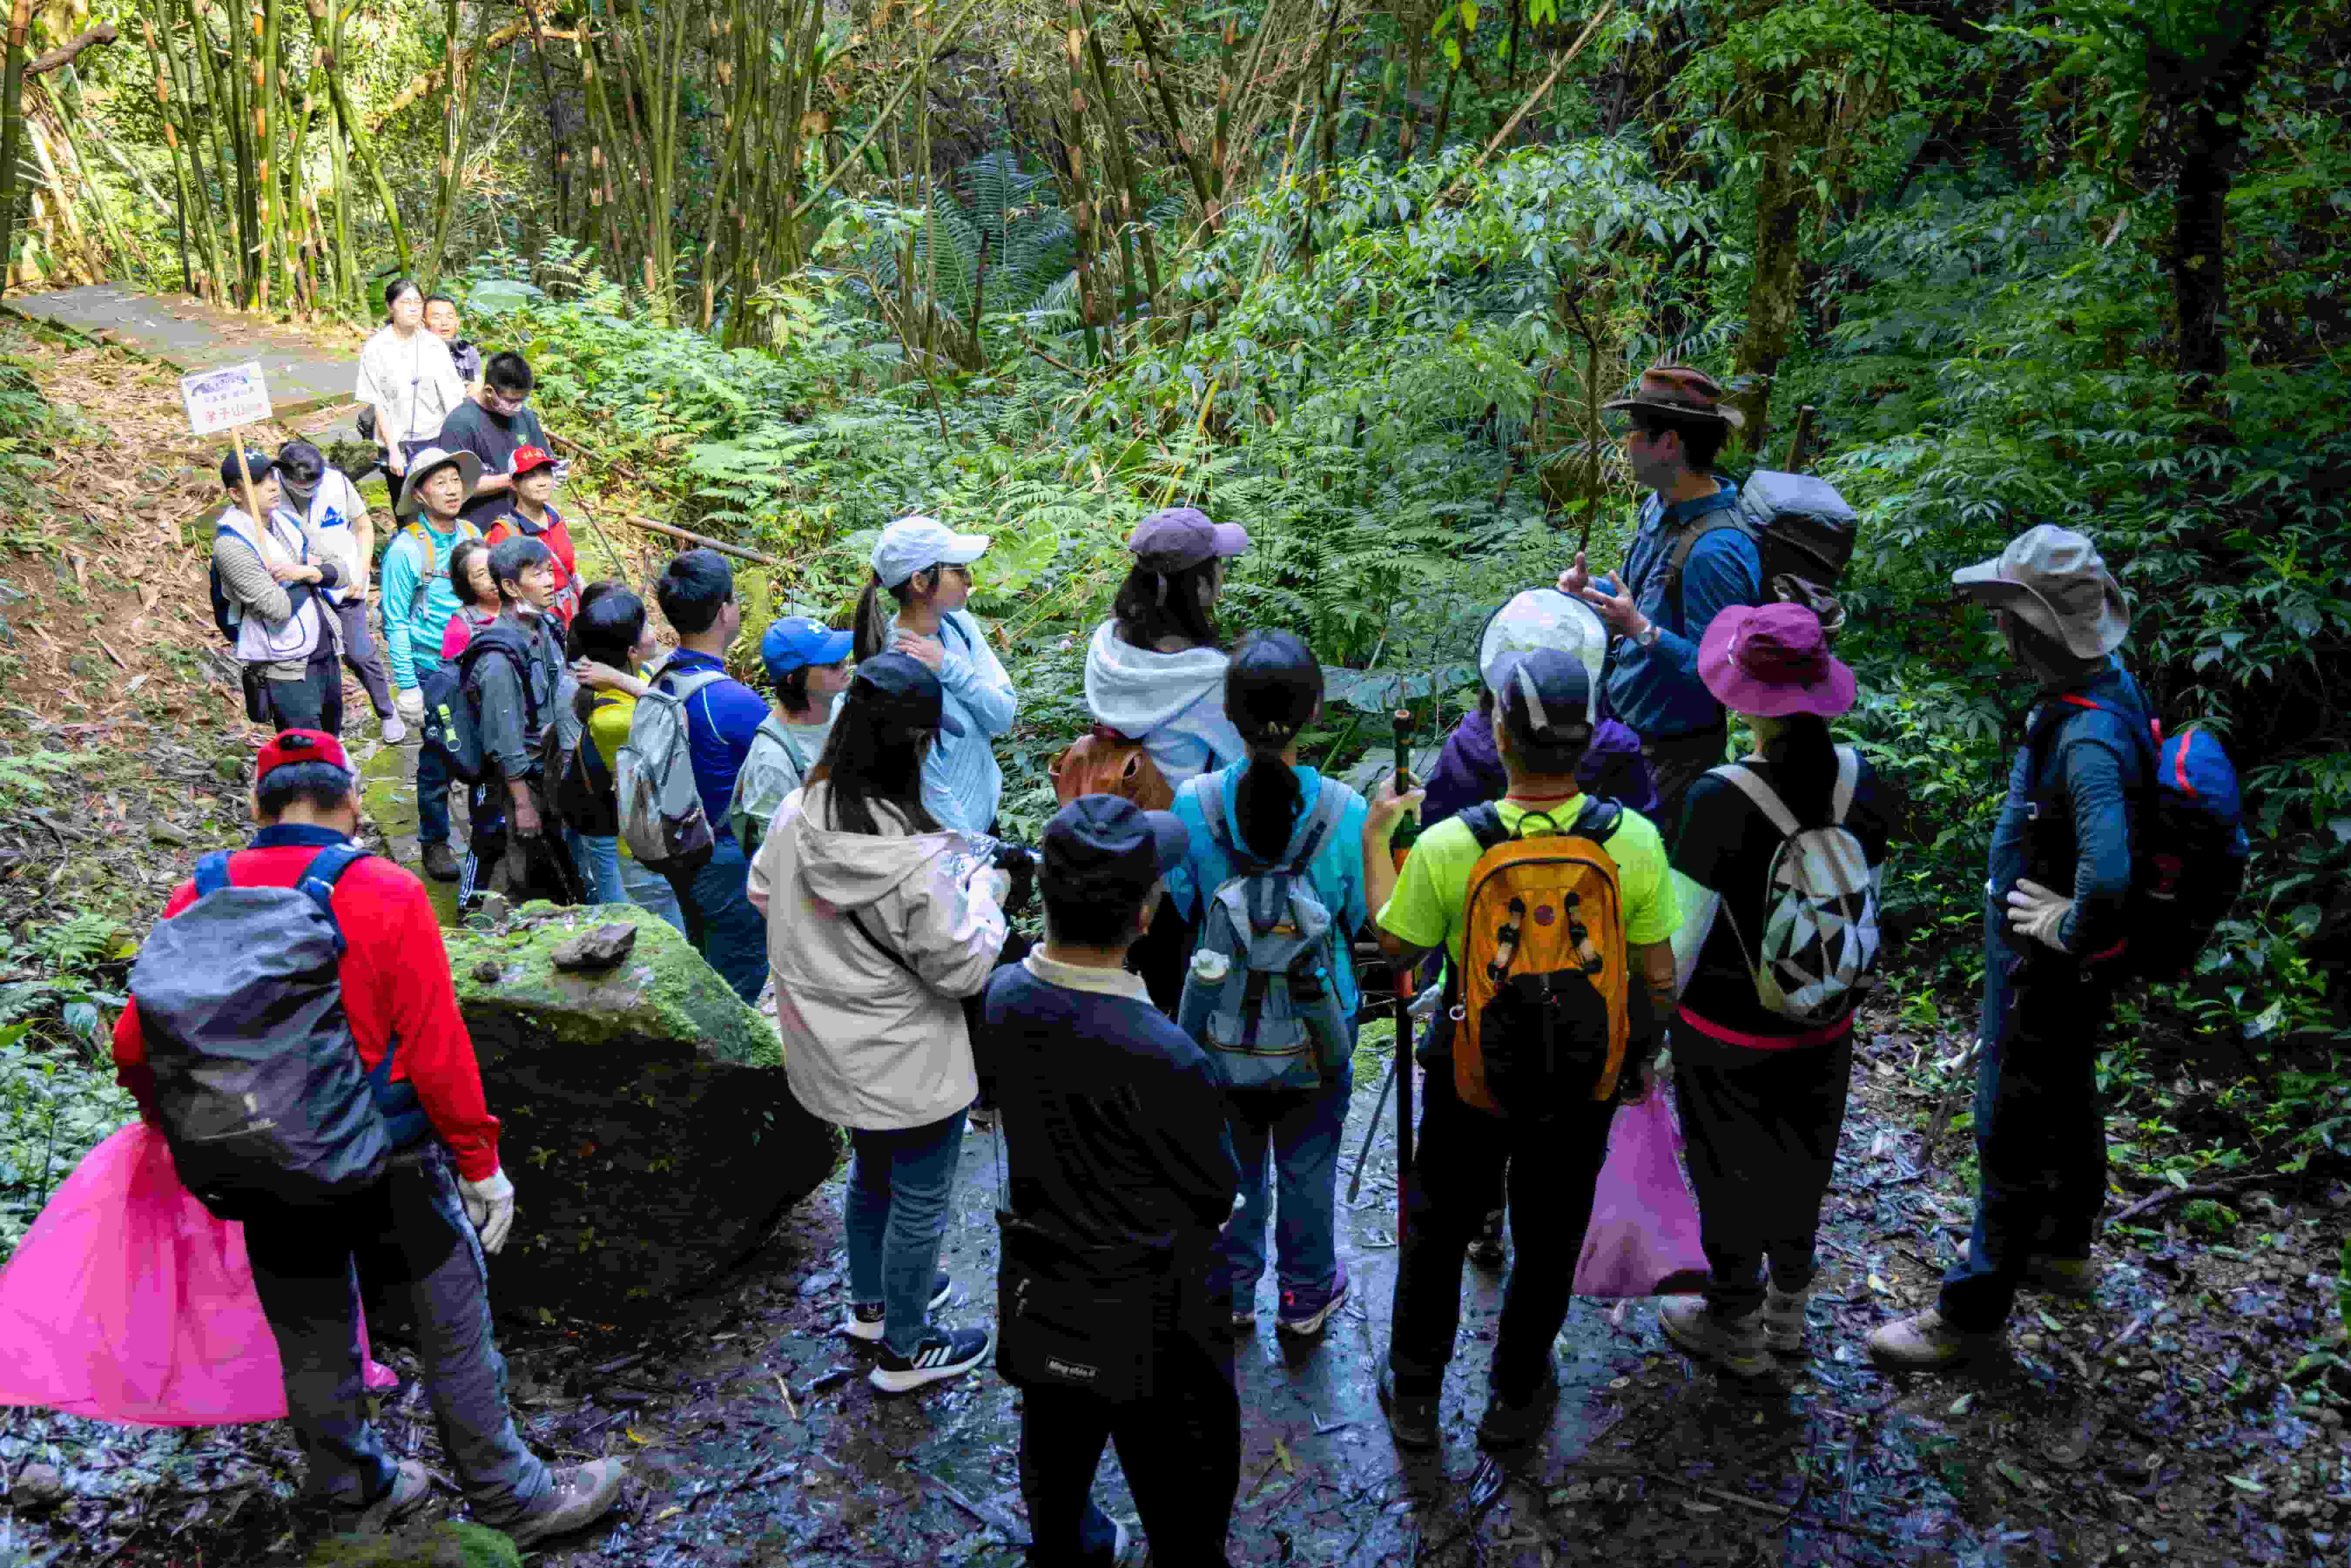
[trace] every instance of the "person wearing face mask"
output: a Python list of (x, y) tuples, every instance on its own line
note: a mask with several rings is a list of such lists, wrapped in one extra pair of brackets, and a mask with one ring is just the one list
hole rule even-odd
[[(275, 462), (265, 454), (230, 452), (219, 470), (229, 502), (216, 521), (212, 559), (215, 595), (225, 601), (224, 630), (229, 632), (247, 677), (247, 716), (284, 727), (319, 730), (339, 736), (341, 721), (341, 686), (334, 621), (322, 595), (340, 584), (340, 567), (297, 516), (284, 508)], [(262, 514), (258, 520), (241, 508), (249, 475), (251, 504)]]
[(540, 896), (563, 904), (580, 902), (577, 872), (563, 839), (563, 824), (551, 819), (541, 767), (541, 743), (549, 724), (575, 737), (578, 722), (571, 710), (575, 683), (564, 650), (562, 633), (550, 610), (555, 593), (551, 553), (535, 539), (510, 539), (489, 549), (486, 565), (499, 601), (498, 619), (474, 637), (458, 664), (468, 701), (474, 703), (485, 756), (494, 770), (493, 792), (504, 789), (507, 826), (502, 865), (477, 832), (476, 852), (492, 869), (486, 885), (517, 900)]
[(1986, 947), (1974, 1123), (1980, 1185), (1968, 1251), (1948, 1270), (1935, 1307), (1876, 1329), (1867, 1345), (1879, 1366), (1916, 1370), (1948, 1366), (1993, 1351), (2021, 1287), (2094, 1297), (2098, 1281), (2091, 1247), (2105, 1186), (2106, 1151), (2095, 1068), (2131, 932), (2125, 922), (2134, 842), (2131, 801), (2149, 782), (2140, 740), (2151, 725), (2147, 704), (2116, 656), (2129, 632), (2128, 603), (2090, 538), (2045, 524), (2028, 530), (1995, 558), (1955, 571), (1953, 584), (1988, 610), (2036, 695), (1991, 834), (1984, 915)]
[(337, 564), (340, 586), (322, 591), (340, 625), (343, 664), (359, 677), (378, 716), (382, 741), (395, 746), (406, 738), (406, 726), (394, 706), (384, 658), (371, 636), (367, 603), (369, 569), (373, 561), (373, 523), (364, 500), (347, 476), (329, 465), (323, 454), (310, 442), (296, 438), (280, 447), (276, 465), (283, 503)]
[(534, 411), (528, 406), (536, 381), (528, 362), (518, 353), (500, 352), (488, 357), (480, 392), (455, 408), (442, 425), (436, 443), (445, 450), (472, 452), (482, 463), (483, 477), (464, 508), (465, 518), (486, 535), (516, 512), (518, 476), (516, 458), (522, 450), (538, 449), (542, 455), (550, 443)]
[(424, 295), (412, 278), (395, 278), (385, 289), (387, 321), (362, 348), (353, 396), (372, 417), (372, 432), (395, 506), (402, 497), (413, 455), (433, 441), (450, 414), (465, 402), (465, 391), (445, 343), (423, 326)]
[(455, 370), (468, 397), (478, 397), (483, 386), (484, 355), (475, 344), (461, 338), (461, 318), (456, 303), (450, 296), (435, 293), (425, 299), (423, 320), (425, 329), (443, 340), (449, 349)]

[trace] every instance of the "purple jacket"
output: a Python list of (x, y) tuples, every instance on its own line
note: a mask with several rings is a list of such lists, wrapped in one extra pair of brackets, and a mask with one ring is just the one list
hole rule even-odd
[[(1507, 791), (1507, 778), (1488, 718), (1475, 708), (1464, 716), (1447, 737), (1428, 779), (1420, 818), (1424, 826), (1433, 826), (1481, 801), (1498, 800)], [(1595, 798), (1614, 800), (1630, 810), (1648, 814), (1656, 810), (1656, 790), (1636, 734), (1614, 719), (1601, 721), (1577, 777), (1580, 784)]]

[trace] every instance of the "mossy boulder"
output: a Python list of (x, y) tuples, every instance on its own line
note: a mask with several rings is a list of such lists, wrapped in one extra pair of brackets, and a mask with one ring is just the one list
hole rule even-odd
[(337, 1535), (319, 1541), (306, 1559), (302, 1568), (520, 1568), (521, 1554), (510, 1539), (499, 1531), (469, 1523), (442, 1522), (426, 1529), (386, 1536)]
[[(501, 1312), (549, 1310), (606, 1321), (699, 1286), (755, 1250), (786, 1212), (828, 1177), (839, 1155), (838, 1134), (800, 1108), (786, 1083), (781, 1043), (771, 1022), (744, 1005), (672, 926), (632, 906), (566, 911), (534, 903), (496, 928), (445, 933), (459, 1002), (476, 1050), (490, 1110), (502, 1120), (501, 1159), (517, 1191), (517, 1217), (509, 1242), (492, 1262), (492, 1301)], [(604, 970), (558, 971), (552, 953), (578, 935), (624, 920), (639, 929), (632, 952)]]

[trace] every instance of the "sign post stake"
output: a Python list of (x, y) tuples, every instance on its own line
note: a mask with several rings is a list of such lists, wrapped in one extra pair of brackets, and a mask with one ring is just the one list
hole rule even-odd
[(267, 520), (261, 514), (253, 487), (253, 478), (246, 460), (247, 440), (244, 425), (238, 424), (231, 428), (246, 511), (257, 528), (267, 528)]

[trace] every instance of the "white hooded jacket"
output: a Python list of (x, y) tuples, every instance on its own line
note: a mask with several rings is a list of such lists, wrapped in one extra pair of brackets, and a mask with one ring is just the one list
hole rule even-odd
[(1088, 647), (1083, 676), (1088, 707), (1094, 720), (1142, 743), (1168, 785), (1176, 789), (1196, 775), (1238, 762), (1246, 753), (1246, 745), (1224, 712), (1224, 683), (1228, 658), (1221, 650), (1204, 646), (1167, 653), (1134, 646), (1116, 636), (1114, 622), (1106, 621), (1095, 629)]
[(1007, 935), (1007, 921), (986, 886), (970, 886), (971, 876), (988, 862), (956, 831), (861, 833), (825, 827), (829, 786), (820, 783), (791, 793), (778, 809), (749, 873), (748, 888), (768, 900), (768, 945), (789, 1082), (809, 1112), (835, 1124), (868, 1130), (912, 1128), (937, 1122), (974, 1103), (978, 1084), (960, 998), (980, 991), (994, 970)]

